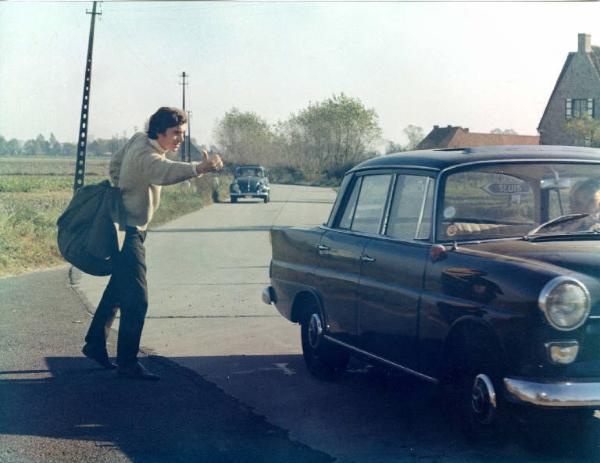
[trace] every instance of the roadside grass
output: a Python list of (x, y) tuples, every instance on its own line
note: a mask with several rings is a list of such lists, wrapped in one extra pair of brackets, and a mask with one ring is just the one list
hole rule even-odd
[[(150, 230), (169, 221), (213, 203), (212, 196), (212, 175), (205, 175), (203, 177), (175, 185), (164, 187), (162, 189), (160, 206), (150, 225)], [(228, 196), (228, 186), (231, 181), (220, 174), (221, 181), (219, 183), (219, 194), (221, 198)]]
[(0, 193), (0, 276), (23, 273), (31, 270), (52, 267), (64, 262), (58, 251), (56, 244), (56, 221), (58, 217), (66, 207), (71, 197), (71, 191), (62, 191), (35, 193)]
[[(65, 263), (57, 249), (56, 240), (57, 231), (56, 224), (57, 219), (67, 206), (72, 196), (74, 161), (66, 159), (30, 158), (21, 159), (0, 158), (0, 277), (19, 274), (24, 272), (57, 266)], [(212, 202), (212, 175), (207, 175), (199, 179), (163, 188), (160, 207), (151, 225), (156, 226), (169, 221), (177, 217), (199, 209)], [(86, 184), (97, 183), (107, 177), (109, 159), (94, 160), (86, 168)], [(220, 192), (222, 198), (227, 196), (228, 179), (222, 178)]]
[[(57, 175), (62, 176), (73, 176), (75, 168), (75, 160), (70, 157), (58, 156), (54, 157), (46, 156), (0, 156), (0, 175), (49, 176)], [(109, 157), (96, 158), (98, 157), (88, 157), (86, 160), (86, 177), (91, 176), (106, 176), (109, 161)]]

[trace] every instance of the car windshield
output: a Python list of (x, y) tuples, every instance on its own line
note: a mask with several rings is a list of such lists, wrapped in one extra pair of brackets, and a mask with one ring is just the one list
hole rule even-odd
[(455, 241), (573, 234), (594, 232), (600, 229), (600, 164), (564, 162), (518, 162), (476, 165), (450, 173), (442, 184), (441, 201), (437, 209), (438, 241)]
[(261, 168), (251, 167), (240, 167), (236, 169), (236, 177), (255, 176), (263, 176), (263, 172)]

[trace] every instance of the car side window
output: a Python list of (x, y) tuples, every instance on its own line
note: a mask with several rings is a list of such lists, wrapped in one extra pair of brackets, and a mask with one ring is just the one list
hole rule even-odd
[(351, 226), (351, 230), (368, 233), (378, 233), (381, 225), (390, 183), (392, 176), (389, 174), (380, 174), (376, 175), (364, 175), (356, 204), (354, 215)]
[(431, 232), (431, 221), (433, 198), (433, 182), (431, 177), (411, 175), (398, 175), (396, 183), (387, 226), (386, 235), (391, 237), (405, 240), (422, 239), (429, 239)]
[(352, 191), (346, 204), (342, 215), (340, 219), (338, 224), (338, 228), (350, 229), (356, 206), (358, 195), (362, 181), (362, 177), (358, 177), (354, 183)]

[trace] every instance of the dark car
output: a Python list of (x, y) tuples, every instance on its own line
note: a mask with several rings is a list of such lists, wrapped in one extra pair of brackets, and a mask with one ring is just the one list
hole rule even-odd
[[(550, 146), (500, 146), (465, 149), (418, 151), (380, 157), (361, 163), (346, 174), (327, 223), (313, 228), (272, 229), (271, 285), (263, 293), (263, 301), (274, 304), (284, 317), (301, 324), (302, 351), (310, 373), (330, 379), (346, 369), (350, 354), (393, 368), (438, 385), (458, 408), (465, 429), (471, 437), (488, 438), (509, 418), (560, 417), (582, 423), (600, 406), (600, 225), (600, 149)], [(586, 211), (576, 199), (583, 194)]]
[(234, 176), (235, 177), (229, 188), (230, 192), (230, 199), (232, 203), (236, 203), (241, 198), (261, 198), (266, 204), (270, 199), (270, 185), (264, 168), (259, 165), (242, 165), (235, 168)]

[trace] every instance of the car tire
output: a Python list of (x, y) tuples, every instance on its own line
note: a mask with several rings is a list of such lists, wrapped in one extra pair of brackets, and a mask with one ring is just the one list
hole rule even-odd
[(478, 341), (479, 337), (469, 337), (469, 342), (465, 341), (453, 351), (443, 383), (446, 402), (450, 410), (454, 411), (460, 427), (468, 441), (477, 444), (499, 443), (505, 439), (509, 414), (507, 409), (509, 405), (503, 401), (500, 389), (502, 375), (499, 361), (495, 360), (493, 349), (486, 349), (484, 341)]
[(303, 356), (308, 369), (311, 374), (319, 379), (328, 380), (332, 380), (339, 376), (346, 370), (350, 357), (349, 353), (327, 341), (324, 337), (324, 326), (319, 309), (311, 309), (301, 324), (301, 336)]
[(268, 203), (270, 200), (269, 196), (265, 196), (263, 199), (264, 203)]
[(237, 203), (238, 198), (236, 197), (231, 197), (230, 199), (231, 203)]

